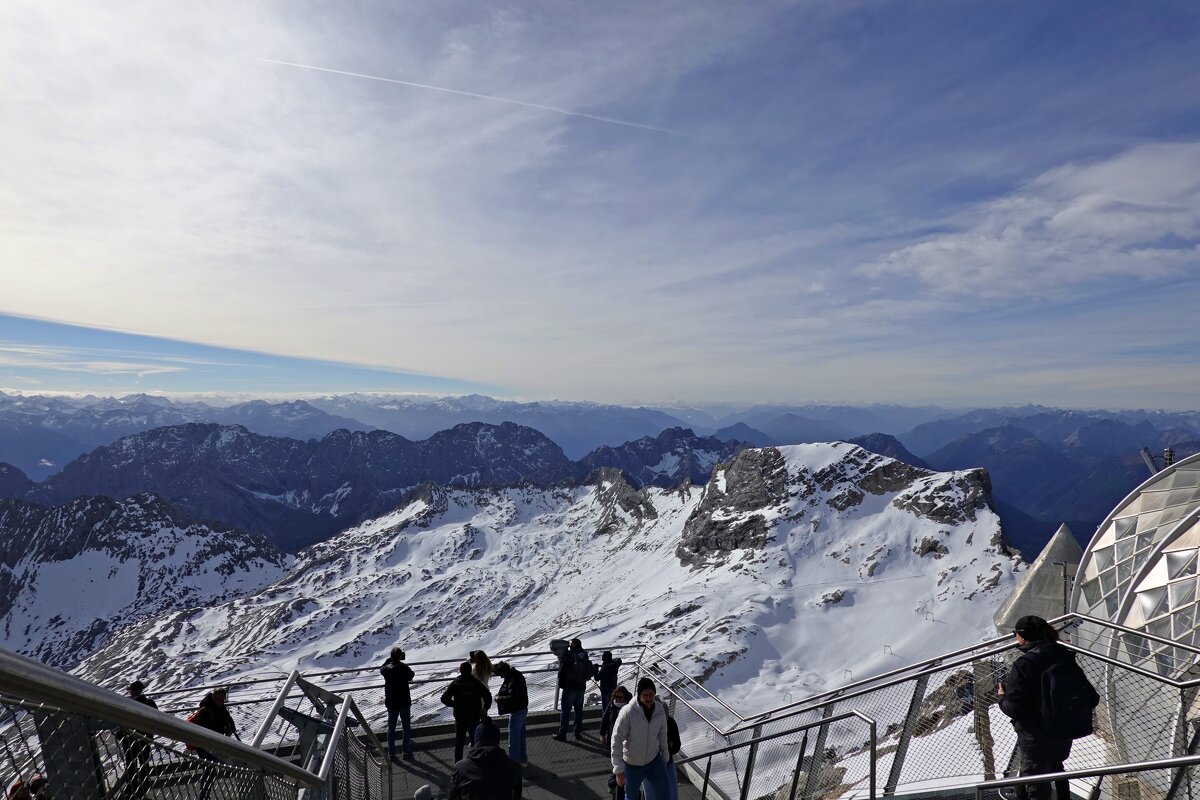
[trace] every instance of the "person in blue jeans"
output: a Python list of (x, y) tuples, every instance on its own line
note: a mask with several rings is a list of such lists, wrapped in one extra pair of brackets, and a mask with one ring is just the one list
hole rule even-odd
[(498, 714), (508, 714), (509, 756), (523, 767), (528, 766), (528, 757), (526, 743), (526, 723), (529, 703), (526, 677), (517, 669), (503, 661), (495, 664), (493, 668), (495, 674), (501, 678), (502, 682), (496, 696)]
[(410, 683), (414, 676), (413, 670), (404, 663), (405, 653), (400, 647), (392, 648), (390, 656), (384, 663), (379, 670), (384, 679), (385, 687), (385, 704), (388, 714), (387, 742), (389, 759), (396, 760), (395, 742), (397, 721), (402, 723), (402, 751), (405, 758), (410, 760), (413, 756), (411, 734), (411, 706)]
[(666, 766), (670, 758), (666, 707), (656, 698), (656, 690), (651, 678), (642, 678), (637, 685), (637, 701), (622, 708), (613, 727), (611, 759), (617, 785), (623, 787), (626, 800), (637, 800), (643, 783), (648, 783), (655, 797), (664, 800), (671, 796)]
[(588, 680), (594, 677), (595, 669), (582, 645), (581, 640), (577, 638), (571, 640), (569, 648), (559, 658), (558, 680), (560, 691), (560, 726), (555, 738), (565, 740), (567, 728), (571, 721), (571, 712), (574, 711), (574, 735), (577, 740), (582, 738), (584, 696)]

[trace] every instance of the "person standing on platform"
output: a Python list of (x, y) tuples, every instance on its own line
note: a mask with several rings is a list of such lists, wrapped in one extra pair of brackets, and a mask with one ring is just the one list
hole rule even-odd
[(652, 679), (642, 678), (637, 685), (637, 700), (621, 709), (613, 728), (611, 758), (617, 785), (624, 788), (626, 800), (638, 800), (642, 783), (648, 783), (656, 798), (670, 797), (666, 766), (670, 758), (666, 707), (656, 698), (656, 690)]
[(565, 740), (568, 725), (574, 712), (574, 735), (576, 739), (582, 739), (584, 697), (588, 681), (594, 677), (595, 669), (582, 645), (581, 639), (571, 639), (570, 646), (559, 658), (558, 681), (560, 692), (560, 725), (555, 738), (561, 741)]
[(411, 734), (411, 702), (410, 683), (414, 677), (414, 671), (404, 662), (405, 653), (401, 648), (395, 647), (379, 670), (384, 679), (385, 701), (388, 716), (387, 731), (387, 745), (389, 758), (396, 761), (395, 744), (397, 721), (401, 723), (403, 756), (407, 761), (413, 758)]
[(611, 651), (604, 651), (601, 660), (601, 664), (598, 670), (597, 680), (600, 686), (602, 709), (602, 717), (612, 700), (612, 694), (618, 684), (619, 670), (622, 665), (622, 660), (618, 658), (614, 659)]
[(501, 661), (494, 665), (495, 674), (503, 680), (496, 696), (497, 714), (508, 714), (509, 755), (523, 767), (528, 767), (528, 760), (526, 736), (526, 723), (529, 703), (526, 678), (519, 670), (505, 662)]
[(441, 701), (444, 705), (452, 708), (455, 722), (455, 762), (461, 761), (463, 757), (464, 743), (469, 740), (472, 745), (475, 739), (475, 729), (492, 703), (492, 696), (488, 689), (473, 676), (471, 662), (461, 662), (458, 675), (442, 695)]

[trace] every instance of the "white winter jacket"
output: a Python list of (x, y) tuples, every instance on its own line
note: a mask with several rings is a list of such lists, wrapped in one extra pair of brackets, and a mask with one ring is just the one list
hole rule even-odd
[(669, 760), (667, 714), (664, 704), (656, 699), (651, 718), (647, 720), (644, 709), (637, 699), (622, 708), (613, 727), (611, 739), (612, 744), (611, 755), (614, 774), (624, 773), (627, 764), (635, 766), (645, 766), (660, 754), (664, 763)]

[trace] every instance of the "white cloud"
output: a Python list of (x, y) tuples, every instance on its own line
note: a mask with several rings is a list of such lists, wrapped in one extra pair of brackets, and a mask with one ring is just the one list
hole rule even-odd
[(1009, 196), (986, 202), (951, 221), (953, 230), (895, 250), (861, 269), (869, 277), (914, 277), (935, 293), (1009, 297), (1066, 296), (1084, 286), (1119, 277), (1140, 281), (1190, 274), (1200, 267), (1200, 143), (1142, 145), (1105, 161), (1053, 169)]

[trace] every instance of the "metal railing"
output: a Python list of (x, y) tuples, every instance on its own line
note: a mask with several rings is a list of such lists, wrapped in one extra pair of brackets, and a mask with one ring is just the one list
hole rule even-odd
[[(1200, 766), (1200, 756), (1191, 755), (1177, 758), (1113, 765), (1096, 768), (999, 779), (978, 784), (974, 788), (975, 800), (983, 800), (984, 793), (990, 790), (1013, 786), (1036, 786), (1049, 783), (1115, 776), (1126, 777), (1154, 771), (1169, 771), (1172, 775), (1171, 789), (1166, 793), (1165, 798), (1186, 798), (1194, 800), (1200, 787), (1199, 781), (1193, 790), (1192, 769)], [(1137, 798), (1159, 796), (1153, 789), (1154, 782), (1139, 782), (1135, 785)], [(1127, 782), (1122, 788), (1108, 792), (1112, 796), (1126, 798), (1134, 794)], [(1094, 799), (1102, 794), (1102, 785), (1098, 780), (1089, 793)]]

